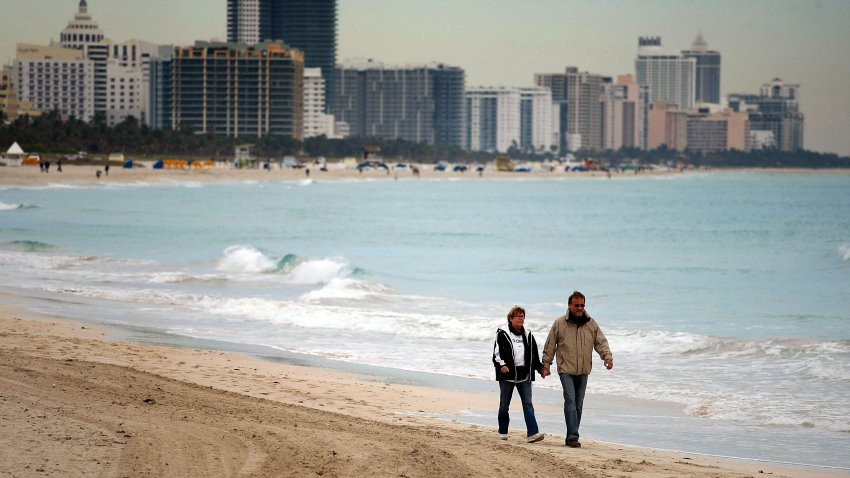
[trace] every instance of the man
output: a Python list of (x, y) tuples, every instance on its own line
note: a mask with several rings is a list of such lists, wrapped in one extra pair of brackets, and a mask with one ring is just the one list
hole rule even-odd
[(541, 374), (544, 378), (552, 373), (548, 369), (556, 357), (557, 369), (563, 389), (564, 403), (564, 413), (567, 429), (566, 446), (577, 448), (581, 446), (579, 439), (579, 429), (586, 386), (592, 363), (592, 352), (594, 348), (604, 362), (605, 367), (609, 370), (613, 368), (613, 361), (607, 340), (595, 320), (588, 316), (585, 309), (586, 300), (584, 295), (576, 291), (569, 297), (567, 314), (556, 319), (551, 328), (545, 344), (542, 360), (543, 366)]

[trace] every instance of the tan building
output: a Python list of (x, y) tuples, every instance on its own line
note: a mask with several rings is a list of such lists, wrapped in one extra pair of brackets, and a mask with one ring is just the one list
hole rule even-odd
[(687, 113), (678, 110), (678, 105), (664, 101), (659, 101), (651, 105), (648, 114), (648, 150), (657, 149), (663, 145), (669, 149), (681, 151), (687, 149)]
[(4, 115), (5, 120), (10, 122), (15, 120), (17, 117), (25, 115), (32, 117), (36, 117), (41, 115), (40, 111), (33, 110), (31, 105), (28, 101), (21, 102), (18, 98), (17, 91), (14, 85), (13, 77), (13, 71), (11, 67), (5, 66), (0, 71), (0, 110)]

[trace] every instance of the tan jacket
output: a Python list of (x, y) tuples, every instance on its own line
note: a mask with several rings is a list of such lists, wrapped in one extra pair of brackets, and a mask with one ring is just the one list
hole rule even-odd
[(549, 368), (556, 356), (557, 360), (557, 372), (573, 375), (589, 375), (592, 367), (592, 351), (595, 350), (603, 360), (612, 359), (612, 355), (606, 338), (596, 322), (591, 317), (585, 325), (579, 326), (567, 320), (567, 314), (555, 320), (551, 328), (544, 347), (542, 361), (544, 368)]

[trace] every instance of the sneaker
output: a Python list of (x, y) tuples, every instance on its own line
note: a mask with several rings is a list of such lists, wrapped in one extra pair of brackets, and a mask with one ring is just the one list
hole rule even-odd
[(566, 446), (574, 448), (580, 448), (581, 446), (580, 441), (579, 443), (578, 439), (574, 439), (566, 441)]
[(544, 439), (544, 434), (540, 433), (535, 434), (527, 437), (527, 442), (529, 443), (533, 443), (538, 442)]
[(508, 438), (508, 434), (499, 434), (499, 438), (502, 440), (507, 440)]

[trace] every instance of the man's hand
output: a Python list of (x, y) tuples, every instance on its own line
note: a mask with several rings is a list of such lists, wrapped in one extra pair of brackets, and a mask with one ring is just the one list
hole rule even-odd
[(605, 368), (609, 370), (613, 368), (613, 361), (612, 359), (608, 359), (604, 361)]
[(545, 379), (547, 376), (551, 375), (550, 371), (548, 367), (545, 367), (541, 369), (540, 373), (541, 377)]

